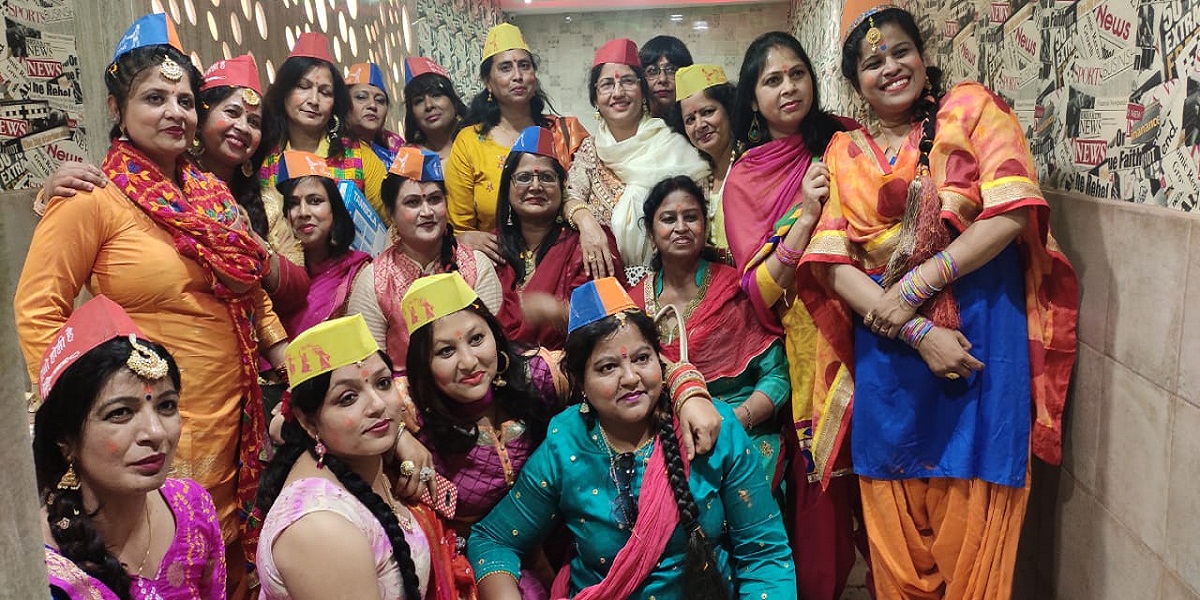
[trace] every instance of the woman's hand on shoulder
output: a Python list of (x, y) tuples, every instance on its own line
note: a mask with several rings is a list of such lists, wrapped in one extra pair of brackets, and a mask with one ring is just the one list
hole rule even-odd
[(934, 374), (947, 379), (965, 378), (984, 368), (984, 364), (968, 352), (972, 345), (960, 331), (935, 326), (918, 345), (918, 352)]
[(471, 248), (479, 251), (483, 253), (497, 265), (505, 263), (499, 252), (499, 248), (497, 238), (494, 234), (480, 231), (464, 231), (455, 235), (459, 242)]
[(565, 332), (568, 322), (568, 304), (549, 293), (541, 292), (530, 292), (520, 295), (520, 302), (523, 317), (528, 321), (535, 324), (549, 323), (559, 330)]
[(684, 433), (682, 437), (684, 444), (684, 449), (690, 461), (697, 455), (708, 454), (715, 446), (721, 427), (723, 419), (711, 401), (698, 398), (694, 398), (684, 402), (679, 412), (680, 425)]
[(50, 200), (56, 197), (73, 197), (79, 191), (91, 191), (98, 187), (105, 187), (108, 181), (101, 169), (91, 164), (72, 161), (68, 161), (61, 164), (57, 170), (45, 181), (38, 199), (35, 203), (34, 209), (39, 215), (43, 213)]

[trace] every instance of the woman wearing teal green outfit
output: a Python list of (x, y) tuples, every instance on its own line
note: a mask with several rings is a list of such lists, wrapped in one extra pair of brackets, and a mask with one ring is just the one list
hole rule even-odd
[[(760, 458), (765, 480), (777, 491), (781, 476), (781, 430), (775, 415), (790, 397), (791, 384), (783, 341), (763, 327), (755, 316), (751, 302), (739, 286), (741, 277), (737, 270), (720, 262), (716, 250), (707, 245), (708, 211), (703, 191), (688, 177), (675, 177), (663, 180), (652, 189), (643, 207), (644, 220), (656, 252), (651, 264), (652, 273), (629, 291), (634, 302), (652, 317), (670, 303), (681, 311), (686, 327), (689, 357), (706, 379), (712, 397), (729, 405), (751, 439), (753, 453)], [(678, 361), (680, 348), (674, 315), (660, 321), (659, 336), (665, 358)]]
[[(690, 461), (679, 451), (679, 429), (671, 415), (672, 399), (664, 391), (664, 370), (654, 323), (632, 303), (613, 277), (581, 285), (572, 296), (564, 365), (578, 409), (571, 407), (550, 421), (546, 439), (526, 464), (513, 488), (489, 515), (474, 526), (467, 552), (484, 600), (514, 597), (521, 554), (535, 548), (558, 523), (564, 524), (574, 539), (574, 556), (556, 581), (551, 597), (584, 600), (606, 598), (712, 599), (731, 598), (788, 598), (795, 595), (794, 567), (779, 511), (744, 432), (727, 405), (715, 403), (724, 418), (717, 444), (710, 454)], [(669, 371), (676, 410), (703, 392), (703, 384), (676, 369)]]

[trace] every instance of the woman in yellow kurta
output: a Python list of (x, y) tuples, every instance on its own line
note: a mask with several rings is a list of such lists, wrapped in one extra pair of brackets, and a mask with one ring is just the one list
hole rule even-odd
[(494, 232), (498, 190), (503, 165), (510, 148), (524, 128), (535, 125), (549, 129), (553, 134), (555, 151), (561, 164), (568, 168), (578, 147), (589, 134), (575, 117), (562, 117), (542, 112), (550, 106), (548, 99), (537, 83), (536, 62), (519, 29), (506, 23), (491, 28), (484, 43), (480, 75), (485, 88), (471, 101), (467, 117), (453, 144), (445, 173), (449, 219), (462, 242), (484, 253), (497, 263), (502, 262)]
[(179, 46), (169, 21), (161, 13), (138, 20), (142, 36), (126, 35), (105, 75), (109, 108), (117, 121), (102, 169), (110, 184), (51, 202), (36, 230), (15, 295), (14, 309), (21, 346), (34, 384), (45, 374), (36, 372), (43, 352), (70, 315), (81, 288), (105, 295), (122, 306), (147, 336), (162, 343), (178, 361), (186, 392), (179, 405), (184, 422), (175, 462), (175, 474), (199, 481), (214, 497), (229, 558), (231, 588), (244, 580), (241, 541), (251, 557), (258, 525), (248, 518), (261, 470), (266, 436), (261, 394), (257, 381), (257, 353), (261, 347), (276, 365), (281, 365), (285, 334), (259, 283), (267, 257), (238, 217), (236, 202), (226, 186), (202, 171), (184, 154), (197, 127), (196, 100), (200, 76)]
[(799, 273), (820, 282), (799, 288), (818, 328), (815, 395), (826, 400), (815, 427), (813, 459), (825, 481), (848, 457), (859, 482), (878, 599), (1005, 600), (1011, 595), (1013, 569), (1029, 491), (1029, 450), (1053, 464), (1060, 459), (1061, 417), (1074, 356), (1077, 286), (1073, 270), (1048, 233), (1048, 210), (1020, 124), (1006, 102), (978, 83), (962, 83), (942, 93), (940, 70), (924, 64), (921, 35), (910, 13), (890, 5), (855, 1), (847, 4), (842, 71), (872, 109), (867, 129), (835, 134), (824, 156), (831, 176), (830, 196)]

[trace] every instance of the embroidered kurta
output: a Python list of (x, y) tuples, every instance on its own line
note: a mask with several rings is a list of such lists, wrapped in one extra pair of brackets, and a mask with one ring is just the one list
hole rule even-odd
[[(242, 425), (243, 392), (249, 384), (229, 362), (240, 355), (234, 324), (225, 305), (217, 298), (200, 264), (179, 254), (170, 234), (111, 185), (68, 198), (53, 200), (36, 229), (16, 291), (14, 305), (18, 334), (31, 379), (36, 382), (43, 351), (70, 315), (79, 292), (85, 287), (92, 294), (104, 294), (122, 306), (148, 338), (166, 346), (180, 367), (183, 393), (180, 404), (183, 426), (175, 460), (178, 475), (196, 480), (213, 496), (227, 543), (238, 537), (235, 499), (239, 432)], [(259, 348), (269, 348), (287, 336), (260, 286), (251, 291), (257, 304), (255, 323)]]
[[(1025, 480), (1026, 447), (1053, 464), (1061, 458), (1061, 416), (1075, 351), (1077, 285), (1073, 271), (1048, 232), (1048, 207), (1037, 184), (1034, 165), (1020, 125), (1006, 103), (978, 83), (963, 83), (942, 97), (929, 164), (941, 204), (941, 221), (957, 234), (973, 223), (1021, 208), (1030, 208), (1029, 224), (1012, 245), (982, 268), (959, 279), (949, 288), (960, 305), (961, 329), (986, 367), (965, 380), (951, 381), (934, 377), (916, 352), (896, 340), (881, 340), (867, 331), (844, 303), (827, 295), (819, 283), (800, 287), (819, 329), (815, 393), (827, 401), (817, 426), (814, 450), (817, 472), (826, 476), (844, 462), (843, 441), (852, 426), (854, 471), (889, 480), (929, 476), (981, 479), (1018, 488)], [(825, 154), (833, 179), (831, 194), (806, 255), (799, 275), (822, 277), (824, 263), (850, 264), (879, 278), (898, 242), (908, 185), (916, 173), (920, 128), (914, 129), (891, 166), (870, 137), (861, 131), (836, 134)]]
[[(546, 440), (525, 465), (514, 488), (488, 516), (474, 527), (467, 553), (478, 579), (499, 571), (516, 575), (520, 555), (532, 551), (558, 523), (565, 524), (575, 542), (570, 568), (570, 589), (572, 594), (603, 579), (615, 555), (631, 538), (630, 528), (619, 526), (613, 514), (618, 492), (610, 474), (611, 456), (595, 425), (589, 425), (578, 409), (568, 408), (551, 421)], [(718, 443), (710, 454), (696, 457), (691, 464), (689, 486), (699, 509), (699, 522), (713, 547), (718, 567), (736, 598), (795, 598), (795, 573), (778, 505), (772, 498), (748, 439), (728, 406), (718, 403), (717, 407), (724, 417)], [(678, 525), (657, 565), (631, 598), (682, 599), (687, 535)], [(636, 453), (635, 473), (630, 486), (635, 502), (643, 485), (645, 466), (656, 440)]]
[[(194, 481), (167, 478), (160, 491), (175, 520), (175, 534), (153, 578), (133, 576), (130, 590), (133, 600), (220, 600), (226, 598), (226, 568), (224, 544), (211, 496)], [(115, 599), (116, 595), (52, 548), (46, 547), (45, 554), (50, 584), (72, 600)]]
[[(445, 170), (449, 219), (456, 232), (469, 231), (493, 232), (496, 228), (495, 217), (499, 187), (503, 165), (510, 148), (495, 142), (490, 135), (481, 136), (479, 126), (463, 127), (455, 138)], [(569, 168), (581, 143), (591, 135), (574, 117), (549, 116), (553, 123), (550, 129), (553, 135), (555, 153), (564, 168)]]

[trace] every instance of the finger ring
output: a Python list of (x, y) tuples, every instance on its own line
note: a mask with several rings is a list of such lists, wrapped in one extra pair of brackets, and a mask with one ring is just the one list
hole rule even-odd
[(416, 467), (415, 463), (411, 460), (405, 460), (400, 463), (399, 469), (401, 474), (407, 477), (411, 477), (416, 471)]
[(420, 482), (427, 482), (432, 479), (435, 471), (433, 467), (426, 466), (421, 468), (419, 475)]
[(958, 373), (954, 372), (951, 372), (945, 375), (946, 379), (950, 380), (952, 381), (957, 380), (961, 377)]

